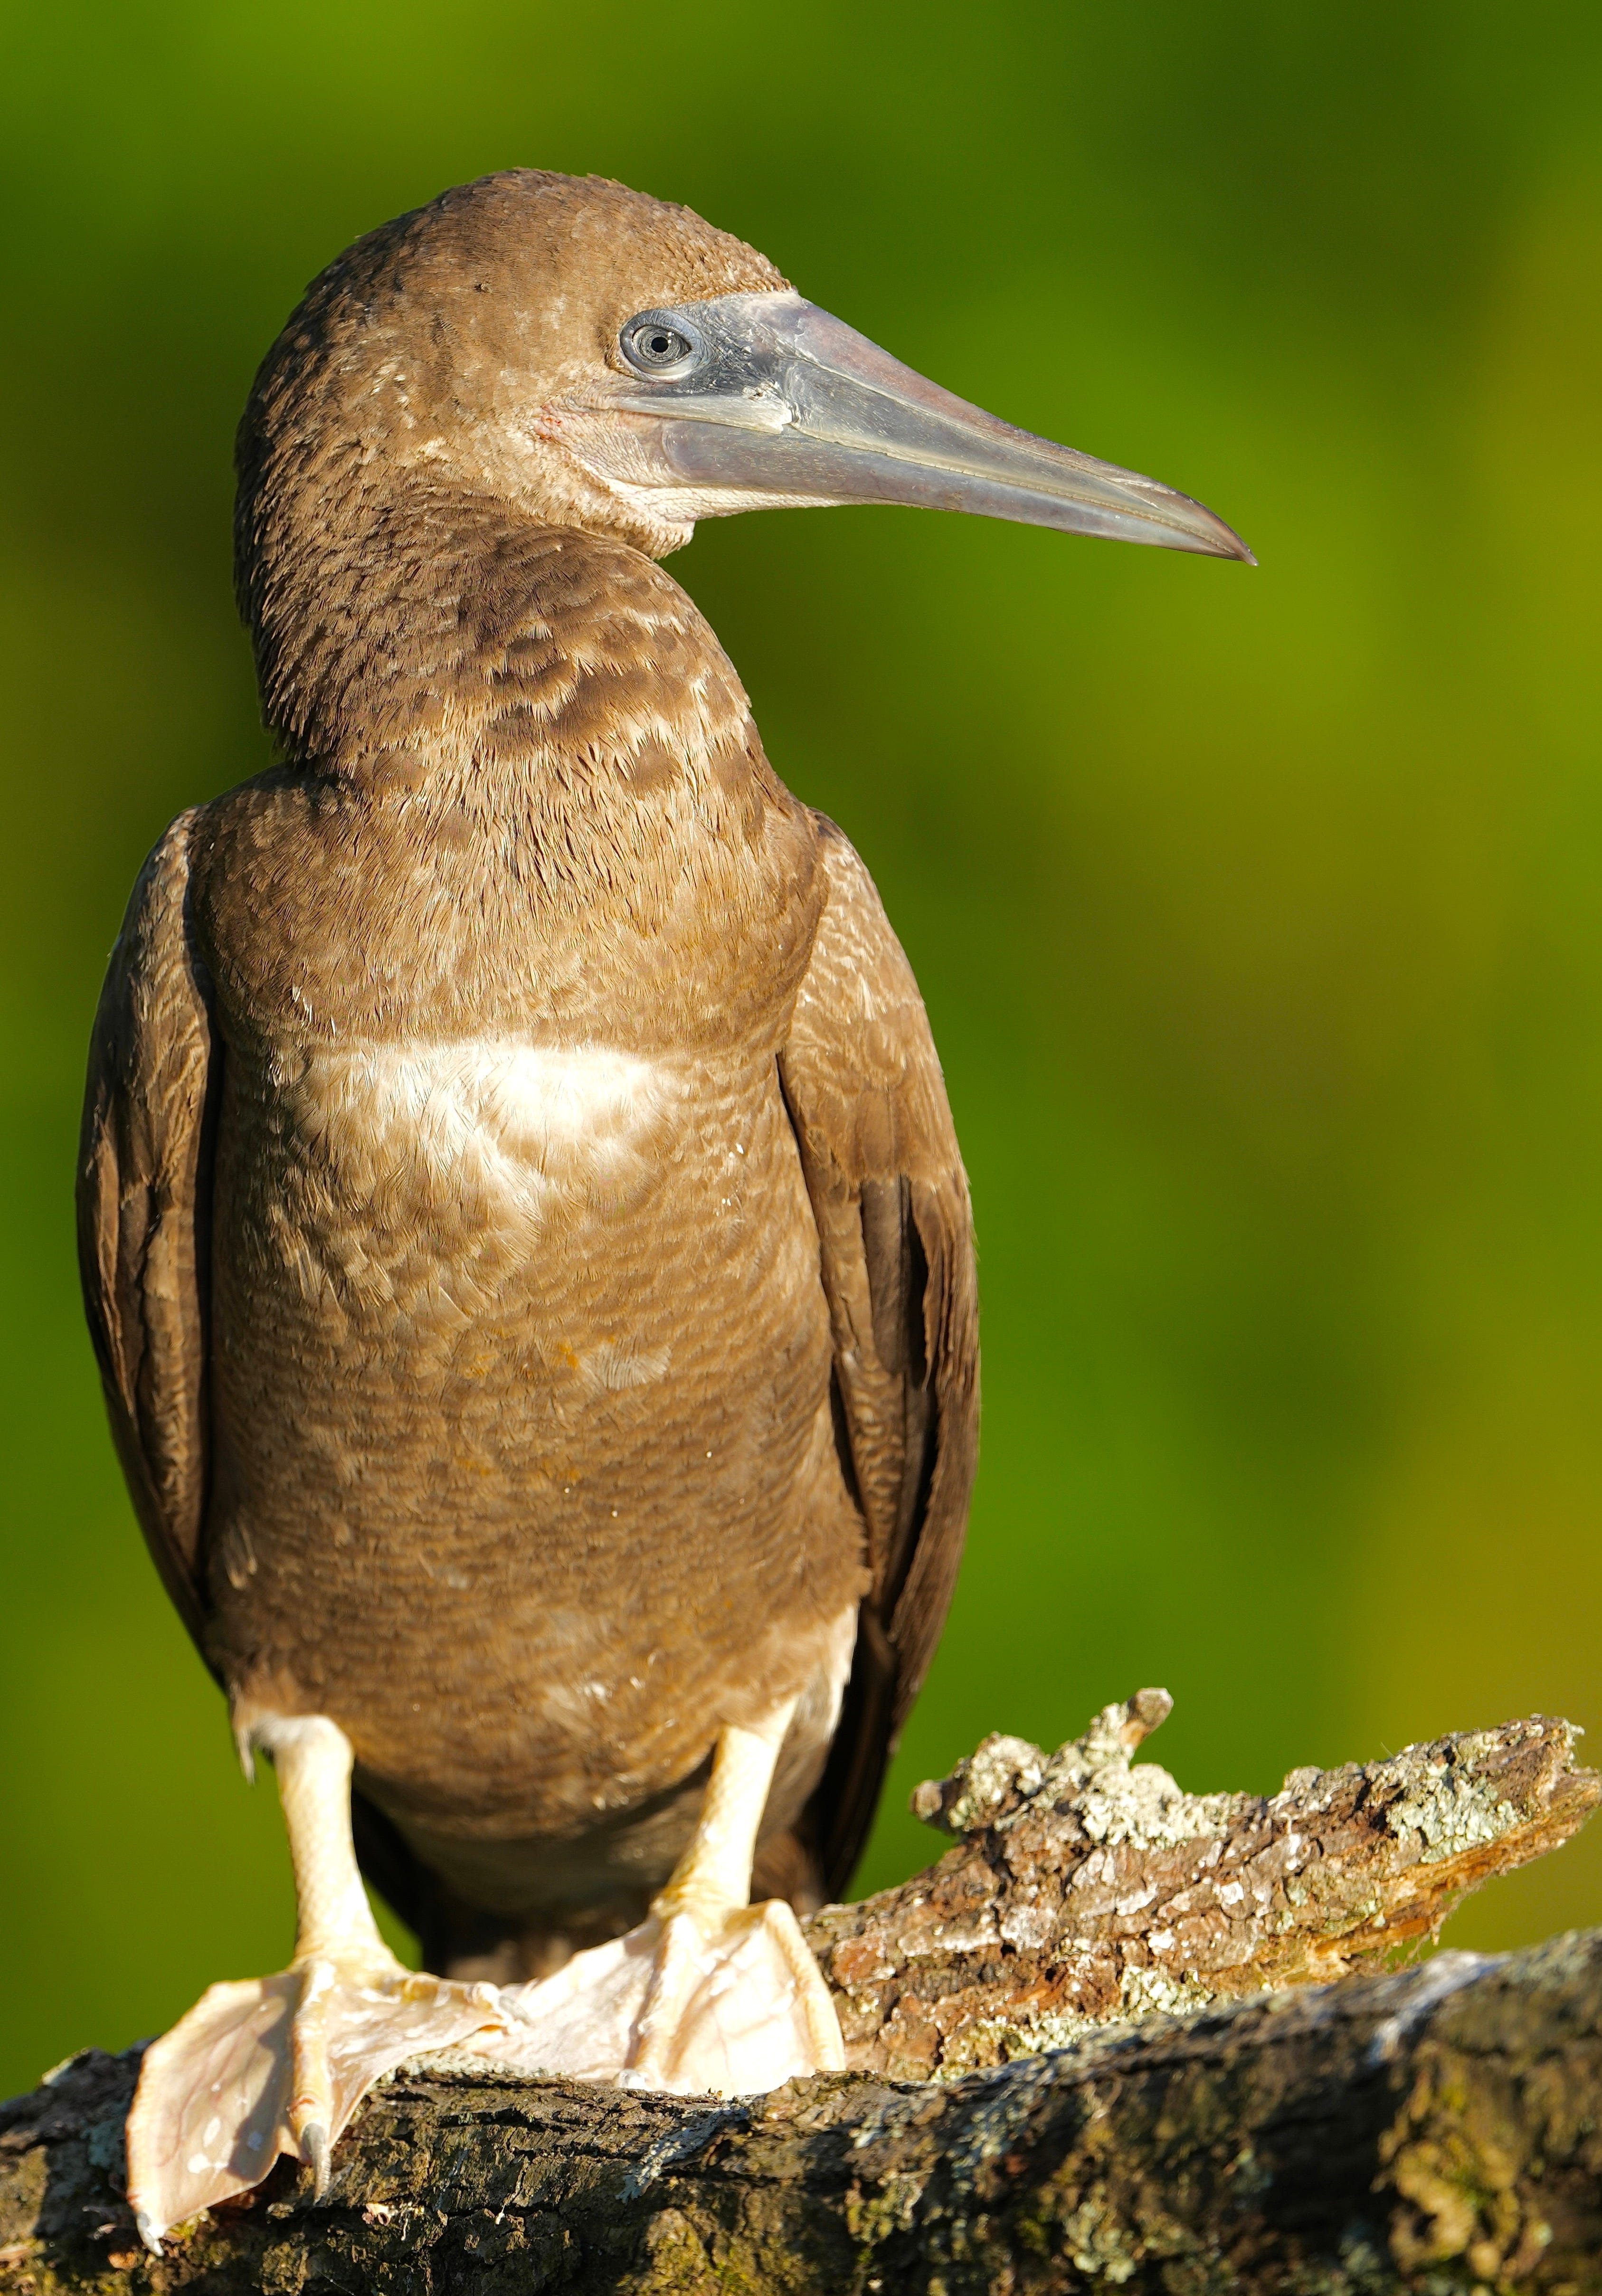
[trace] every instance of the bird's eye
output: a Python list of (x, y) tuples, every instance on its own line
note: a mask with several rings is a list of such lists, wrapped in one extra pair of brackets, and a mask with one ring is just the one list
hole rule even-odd
[(637, 370), (652, 374), (670, 373), (689, 365), (698, 355), (698, 347), (682, 330), (658, 315), (646, 314), (629, 321), (620, 332), (620, 345), (624, 356)]

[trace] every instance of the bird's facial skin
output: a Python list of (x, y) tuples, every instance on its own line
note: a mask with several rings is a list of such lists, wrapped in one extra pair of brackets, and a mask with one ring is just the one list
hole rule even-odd
[(241, 432), (242, 577), (247, 586), (304, 509), (308, 538), (347, 518), (366, 527), (374, 504), (410, 472), (435, 486), (514, 502), (542, 524), (605, 533), (659, 557), (688, 539), (695, 519), (763, 505), (881, 502), (925, 504), (1249, 561), (1242, 540), (1204, 507), (1156, 482), (1012, 427), (929, 381), (794, 291), (764, 256), (685, 209), (598, 180), (513, 171), (455, 191), (358, 241), (316, 281), (262, 367)]
[[(260, 369), (238, 437), (237, 572), (270, 722), (292, 742), (333, 744), (359, 689), (368, 726), (405, 702), (361, 628), (418, 629), (449, 588), (476, 595), (484, 570), (472, 557), (486, 507), (509, 509), (534, 532), (576, 529), (659, 558), (687, 542), (696, 519), (764, 505), (877, 502), (925, 504), (1249, 561), (1246, 545), (1210, 511), (1163, 486), (1011, 427), (928, 381), (796, 293), (764, 256), (689, 212), (613, 184), (517, 170), (460, 187), (358, 240), (315, 282)], [(417, 526), (415, 547), (396, 545), (397, 518)]]
[(732, 294), (637, 312), (620, 328), (604, 372), (587, 378), (543, 408), (540, 429), (632, 511), (687, 535), (696, 518), (765, 506), (891, 502), (960, 511), (1254, 562), (1245, 543), (1208, 509), (1160, 483), (1014, 428), (929, 381), (790, 290)]

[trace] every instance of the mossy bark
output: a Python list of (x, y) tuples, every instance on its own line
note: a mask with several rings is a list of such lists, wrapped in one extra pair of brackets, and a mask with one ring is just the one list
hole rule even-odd
[(1450, 1954), (1403, 1972), (1320, 1984), (1434, 1932), (1461, 1891), (1565, 1840), (1597, 1804), (1599, 1781), (1573, 1766), (1573, 1728), (1540, 1718), (1435, 1742), (1367, 1767), (1294, 1773), (1277, 1796), (1190, 1795), (1132, 1752), (1169, 1710), (1163, 1693), (1140, 1693), (1051, 1758), (1015, 1739), (993, 1739), (916, 1803), (958, 1846), (903, 1888), (816, 1916), (808, 1933), (834, 1990), (855, 2070), (729, 2105), (525, 2078), (454, 2052), (404, 2070), (374, 2095), (336, 2150), (332, 2190), (315, 2203), (305, 2172), (284, 2161), (256, 2193), (174, 2232), (160, 2260), (140, 2251), (121, 2189), (122, 2132), (138, 2060), (89, 2052), (0, 2112), (0, 2291), (8, 2296), (85, 2296), (91, 2291), (504, 2296), (927, 2292), (927, 2296), (1091, 2288), (1360, 2296), (1393, 2290), (1602, 2290), (1602, 1931), (1498, 1962)]
[(1245, 2000), (1189, 2020), (1162, 2018), (948, 2084), (897, 2084), (870, 2074), (821, 2077), (743, 2105), (688, 2102), (475, 2071), (400, 2075), (374, 2095), (338, 2152), (332, 2191), (314, 2204), (307, 2175), (286, 2162), (252, 2202), (182, 2229), (160, 2262), (138, 2252), (116, 2190), (116, 2158), (136, 2059), (89, 2055), (12, 2108), (0, 2147), (0, 2286), (21, 2296), (128, 2289), (301, 2296), (362, 2290), (407, 2296), (531, 2296), (544, 2291), (686, 2296), (883, 2291), (941, 2296), (1109, 2287), (1179, 2296), (1269, 2290), (1305, 2296), (1377, 2296), (1384, 2291), (1602, 2290), (1602, 1931), (1499, 1960), (1449, 1954), (1408, 1972)]
[(1264, 1989), (1322, 1981), (1389, 1959), (1434, 1936), (1465, 1893), (1568, 1840), (1598, 1804), (1598, 1775), (1573, 1766), (1573, 1726), (1539, 1717), (1410, 1747), (1378, 1763), (1293, 1772), (1276, 1796), (1186, 1793), (1162, 1768), (1130, 1757), (1171, 1709), (1166, 1693), (1151, 1689), (1103, 1711), (1082, 1736), (1050, 1756), (1018, 1738), (991, 1737), (947, 1780), (918, 1788), (913, 1806), (960, 1844), (930, 1870), (861, 1904), (824, 1909), (807, 1931), (834, 1990), (852, 2069), (941, 2079), (1075, 2040), (1105, 2023), (1162, 2011), (1182, 2014)]

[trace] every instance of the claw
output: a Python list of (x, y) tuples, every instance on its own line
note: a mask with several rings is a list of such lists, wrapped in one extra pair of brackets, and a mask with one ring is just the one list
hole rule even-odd
[(706, 1943), (694, 1919), (686, 1913), (674, 1913), (662, 1921), (651, 1980), (638, 2019), (625, 2073), (628, 2087), (659, 2089), (668, 2086), (667, 2071), (694, 1997), (707, 1971)]
[(306, 2123), (300, 2133), (300, 2147), (303, 2160), (314, 2171), (314, 2199), (319, 2202), (326, 2196), (330, 2177), (331, 2148), (326, 2128), (320, 2122), (315, 2120)]

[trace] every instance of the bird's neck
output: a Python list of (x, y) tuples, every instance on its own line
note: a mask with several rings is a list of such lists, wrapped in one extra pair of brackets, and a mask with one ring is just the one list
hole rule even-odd
[(290, 484), (256, 506), (256, 532), (241, 537), (240, 601), (251, 627), (265, 718), (295, 761), (367, 783), (415, 778), (451, 750), (454, 710), (484, 678), (489, 621), (507, 614), (516, 590), (537, 613), (539, 580), (522, 580), (530, 539), (561, 540), (498, 502), (415, 477), (406, 485), (366, 486), (358, 464), (312, 487)]
[(266, 718), (296, 761), (362, 780), (409, 783), (435, 773), (495, 775), (498, 767), (546, 758), (567, 775), (611, 767), (644, 786), (661, 778), (675, 751), (748, 750), (755, 741), (745, 695), (715, 637), (684, 592), (655, 562), (625, 543), (546, 521), (516, 504), (415, 474), (380, 491), (329, 488), (277, 503), (242, 553), (241, 598), (252, 627)]
[(281, 537), (274, 561), (247, 579), (267, 715), (301, 765), (372, 794), (400, 838), (431, 837), (429, 823), (448, 821), (480, 886), (505, 876), (595, 930), (613, 909), (634, 928), (710, 902), (729, 917), (789, 914), (804, 940), (815, 899), (815, 827), (767, 765), (738, 677), (694, 604), (657, 562), (620, 542), (540, 522), (500, 501), (418, 484), (353, 516), (308, 518)]

